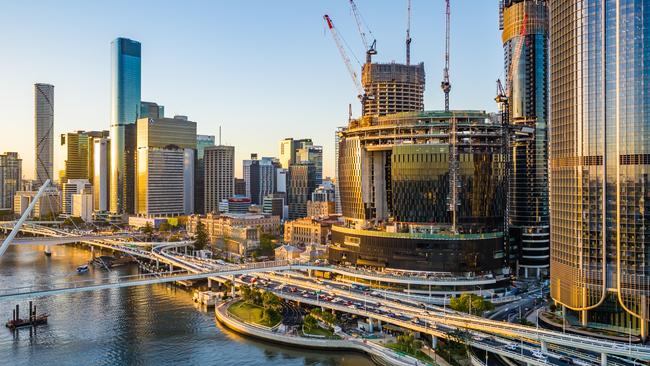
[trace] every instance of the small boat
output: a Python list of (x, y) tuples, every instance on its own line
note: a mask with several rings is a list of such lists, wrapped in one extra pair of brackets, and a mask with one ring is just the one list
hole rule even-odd
[(85, 265), (81, 265), (76, 268), (77, 272), (81, 274), (84, 273), (88, 272), (89, 268), (88, 264), (83, 264)]
[(51, 257), (52, 253), (49, 247), (50, 246), (47, 246), (44, 251), (44, 254), (49, 257), (50, 255)]

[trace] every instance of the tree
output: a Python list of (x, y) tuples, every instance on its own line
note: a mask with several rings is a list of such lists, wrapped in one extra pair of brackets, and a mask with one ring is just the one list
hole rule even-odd
[(486, 311), (494, 309), (494, 304), (480, 296), (474, 294), (468, 293), (463, 293), (460, 297), (452, 298), (450, 301), (450, 306), (453, 310), (469, 313), (471, 307), (471, 313), (475, 315), (482, 315)]
[(194, 246), (195, 250), (203, 250), (207, 244), (208, 242), (208, 236), (206, 231), (205, 226), (200, 220), (197, 224), (196, 228), (196, 232)]
[(269, 309), (274, 310), (274, 311), (279, 313), (281, 311), (282, 307), (282, 303), (279, 297), (276, 295), (270, 292), (264, 292), (262, 296), (262, 304), (265, 309)]
[(334, 326), (336, 321), (336, 316), (329, 312), (322, 312), (321, 317), (322, 320), (326, 323), (331, 326)]
[(149, 221), (141, 229), (142, 233), (146, 235), (147, 241), (151, 242), (154, 229)]
[(167, 222), (162, 222), (160, 225), (160, 226), (159, 230), (163, 232), (170, 232), (172, 228), (172, 226)]
[(409, 333), (401, 335), (397, 337), (397, 342), (400, 347), (408, 353), (412, 354), (416, 354), (422, 347), (423, 343), (415, 338), (414, 334), (410, 331)]
[(304, 326), (308, 329), (312, 329), (316, 327), (317, 326), (317, 322), (316, 318), (311, 315), (306, 315), (303, 320), (303, 322)]

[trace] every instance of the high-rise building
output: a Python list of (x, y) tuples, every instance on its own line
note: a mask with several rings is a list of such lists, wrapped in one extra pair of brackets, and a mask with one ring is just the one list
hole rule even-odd
[(89, 136), (83, 131), (79, 131), (62, 134), (60, 141), (65, 157), (64, 164), (64, 168), (59, 175), (61, 182), (65, 182), (69, 179), (89, 179)]
[(205, 148), (215, 146), (215, 136), (213, 135), (197, 135), (197, 157), (200, 161), (204, 156), (204, 152)]
[(314, 144), (311, 139), (299, 139), (295, 140), (292, 138), (286, 138), (280, 142), (279, 147), (279, 161), (282, 168), (288, 169), (290, 165), (297, 162), (296, 158), (296, 154), (298, 150)]
[(416, 65), (408, 65), (393, 63), (384, 64), (374, 63), (365, 63), (362, 70), (362, 84), (368, 97), (363, 99), (363, 115), (376, 115), (380, 116), (402, 112), (424, 111), (425, 72), (423, 63)]
[(266, 214), (269, 214), (274, 216), (278, 216), (284, 219), (285, 194), (281, 193), (273, 193), (264, 197), (263, 201), (263, 205), (262, 212)]
[[(509, 281), (509, 270), (505, 258), (504, 242), (505, 186), (505, 155), (502, 126), (491, 122), (489, 115), (482, 111), (427, 111), (423, 112), (407, 112), (384, 116), (368, 116), (351, 120), (348, 127), (339, 133), (339, 186), (344, 224), (332, 227), (332, 243), (329, 249), (329, 262), (334, 263), (424, 271), (440, 271), (465, 276), (469, 273), (492, 274), (498, 283), (504, 284)], [(450, 133), (452, 122), (460, 139), (454, 140)]]
[(135, 168), (134, 160), (136, 151), (136, 136), (135, 125), (141, 106), (141, 46), (139, 42), (124, 38), (117, 38), (111, 44), (111, 112), (110, 127), (111, 147), (110, 158), (111, 162), (110, 183), (110, 211), (118, 215), (123, 214), (133, 209), (134, 202)]
[(194, 210), (194, 169), (196, 142), (196, 122), (178, 119), (166, 118), (142, 118), (137, 121), (137, 178), (135, 201), (137, 214), (148, 216), (168, 216), (192, 214)]
[(316, 174), (314, 164), (307, 162), (302, 162), (290, 165), (287, 178), (287, 191), (288, 213), (289, 219), (293, 220), (299, 218), (307, 217), (307, 201), (309, 201), (311, 193), (316, 189)]
[(13, 209), (14, 197), (17, 191), (21, 191), (22, 171), (22, 159), (20, 159), (17, 152), (7, 152), (0, 155), (0, 209)]
[(251, 198), (252, 204), (261, 205), (265, 196), (276, 192), (277, 173), (276, 172), (280, 165), (277, 159), (269, 157), (264, 157), (260, 160), (257, 159), (257, 154), (251, 154), (251, 160), (243, 160), (243, 173), (246, 184), (246, 196)]
[(646, 0), (550, 0), (549, 5), (550, 17), (550, 121), (549, 152), (550, 158), (551, 296), (571, 314), (579, 316), (582, 325), (596, 325), (647, 337), (650, 312), (650, 288), (648, 247), (650, 233), (647, 229), (650, 218), (650, 154), (650, 101), (648, 97), (650, 81), (650, 47), (648, 5)]
[(338, 127), (335, 133), (335, 140), (334, 138), (335, 146), (335, 214), (341, 214), (342, 210), (340, 197), (339, 182), (339, 163), (338, 165), (340, 149), (339, 151), (340, 132), (344, 131), (345, 127)]
[(299, 149), (296, 152), (296, 162), (310, 162), (314, 165), (316, 177), (316, 184), (318, 185), (322, 184), (323, 180), (323, 150), (322, 146), (309, 145)]
[[(512, 169), (510, 173), (509, 213), (510, 242), (509, 246), (510, 258), (519, 275), (526, 277), (536, 277), (547, 276), (549, 271), (550, 241), (548, 187), (548, 141), (547, 137), (548, 117), (548, 9), (546, 1), (527, 1), (521, 2), (507, 1), (500, 6), (502, 22), (501, 26), (505, 60), (505, 73), (508, 77), (509, 103), (508, 114), (509, 124), (515, 128), (528, 128), (532, 133), (529, 138), (518, 138), (511, 142), (512, 160)], [(521, 30), (525, 23), (526, 33), (522, 35)]]
[(235, 179), (234, 176), (235, 150), (234, 146), (217, 145), (219, 146), (206, 147), (204, 151), (204, 165), (205, 163), (204, 175), (205, 179), (204, 200), (205, 211), (208, 213), (219, 212), (219, 203), (223, 200), (227, 200), (233, 196), (234, 184)]
[(34, 84), (35, 104), (35, 176), (37, 188), (41, 186), (47, 179), (53, 179), (53, 146), (54, 140), (53, 136), (54, 132), (53, 124), (54, 120), (54, 86), (47, 84)]
[(93, 189), (93, 206), (95, 210), (102, 212), (108, 211), (109, 207), (109, 194), (110, 190), (109, 186), (110, 182), (109, 176), (110, 170), (110, 139), (106, 137), (95, 137), (93, 140), (93, 157), (92, 161), (93, 167), (93, 177), (92, 181)]
[(153, 102), (140, 101), (140, 110), (137, 118), (152, 118), (156, 119), (160, 118), (164, 118), (164, 106), (158, 104)]
[(204, 161), (204, 151), (206, 147), (215, 146), (215, 136), (209, 135), (197, 135), (197, 156), (195, 170), (195, 180), (194, 185), (195, 189), (194, 196), (195, 201), (194, 208), (195, 213), (200, 214), (206, 214), (205, 209), (204, 202), (205, 204), (204, 190), (205, 192), (204, 173), (205, 168)]
[(245, 179), (241, 178), (234, 178), (234, 193), (232, 193), (236, 196), (246, 196), (246, 183)]

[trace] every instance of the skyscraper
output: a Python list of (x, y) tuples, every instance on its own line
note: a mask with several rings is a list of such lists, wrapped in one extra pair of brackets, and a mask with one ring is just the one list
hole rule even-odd
[(40, 84), (34, 84), (35, 104), (35, 173), (36, 183), (39, 188), (47, 179), (53, 179), (53, 125), (54, 117), (53, 113), (54, 107), (54, 85)]
[(65, 182), (69, 179), (91, 179), (89, 176), (89, 167), (90, 143), (89, 136), (83, 131), (78, 131), (62, 134), (61, 135), (61, 144), (65, 155), (64, 168), (59, 175), (61, 182)]
[(296, 162), (310, 162), (314, 165), (315, 173), (316, 184), (318, 185), (322, 184), (323, 180), (323, 150), (322, 146), (309, 145), (299, 149), (296, 152)]
[[(535, 1), (515, 2), (509, 1), (502, 4), (501, 25), (508, 88), (509, 112), (509, 124), (514, 128), (524, 127), (534, 131), (529, 138), (517, 138), (511, 143), (513, 168), (510, 174), (509, 214), (510, 244), (510, 258), (522, 277), (539, 277), (548, 275), (550, 250), (550, 240), (548, 194), (548, 150), (547, 146), (548, 96), (548, 8), (545, 0)], [(526, 35), (521, 35), (523, 28)]]
[(219, 204), (223, 199), (227, 200), (233, 196), (234, 182), (234, 160), (235, 150), (233, 146), (217, 145), (219, 146), (206, 147), (204, 151), (204, 160), (205, 168), (204, 172), (205, 186), (204, 194), (205, 200), (204, 204), (206, 213), (219, 212)]
[(251, 154), (251, 160), (243, 160), (243, 173), (246, 184), (246, 196), (251, 198), (252, 204), (261, 205), (265, 196), (277, 192), (276, 188), (277, 178), (277, 171), (280, 167), (280, 163), (277, 159), (269, 157), (263, 157), (259, 161), (256, 154)]
[(195, 199), (194, 208), (195, 213), (201, 214), (205, 214), (205, 205), (204, 207), (205, 200), (204, 193), (205, 189), (204, 184), (204, 173), (205, 169), (204, 164), (204, 151), (206, 147), (210, 147), (215, 145), (215, 136), (211, 135), (196, 135), (197, 142), (196, 155), (195, 180), (194, 185), (195, 189), (194, 196)]
[(312, 139), (299, 139), (295, 140), (292, 138), (286, 138), (280, 141), (279, 148), (279, 161), (283, 169), (288, 169), (290, 165), (297, 162), (296, 158), (296, 154), (298, 150), (313, 145)]
[(131, 163), (135, 154), (135, 123), (141, 107), (141, 46), (139, 42), (123, 38), (117, 38), (111, 44), (111, 110), (110, 129), (111, 145), (110, 200), (110, 212), (117, 214), (122, 214), (126, 212), (129, 201), (133, 204), (133, 197), (129, 197), (134, 193), (134, 165)]
[(93, 188), (93, 206), (95, 210), (102, 212), (108, 211), (109, 207), (109, 194), (110, 190), (109, 185), (110, 181), (109, 177), (110, 167), (109, 150), (110, 152), (110, 139), (106, 137), (95, 137), (93, 140), (93, 157), (92, 161), (93, 165), (93, 178), (92, 182)]
[(314, 164), (310, 162), (303, 162), (290, 165), (287, 180), (287, 189), (288, 215), (290, 220), (307, 217), (307, 202), (310, 198), (311, 194), (316, 188), (316, 177)]
[(22, 159), (19, 158), (18, 153), (14, 152), (7, 152), (0, 155), (0, 209), (13, 209), (13, 203), (16, 192), (21, 190), (22, 170)]
[(164, 106), (158, 104), (153, 102), (140, 101), (140, 109), (138, 118), (164, 118)]
[(650, 103), (648, 86), (650, 82), (650, 19), (646, 0), (550, 0), (549, 4), (550, 14), (550, 74), (551, 126), (550, 143), (551, 297), (580, 318), (582, 325), (595, 323), (620, 331), (637, 333), (646, 339), (650, 312), (649, 250), (650, 233), (647, 229), (650, 218), (650, 154)]
[(186, 215), (194, 212), (194, 171), (196, 140), (196, 122), (181, 119), (163, 118), (142, 118), (137, 121), (137, 188), (135, 197), (136, 213), (142, 215)]

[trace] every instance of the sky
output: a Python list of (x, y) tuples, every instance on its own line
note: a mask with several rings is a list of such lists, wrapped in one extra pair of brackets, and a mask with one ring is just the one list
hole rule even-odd
[[(221, 125), (223, 143), (236, 146), (236, 175), (241, 176), (241, 161), (255, 152), (262, 156), (278, 156), (279, 141), (285, 137), (310, 138), (324, 147), (324, 176), (334, 176), (334, 130), (347, 123), (348, 105), (352, 104), (354, 117), (360, 112), (356, 89), (321, 16), (329, 14), (345, 42), (354, 67), (360, 70), (364, 49), (347, 0), (147, 1), (130, 0), (94, 1), (81, 0), (29, 1), (8, 0), (0, 2), (0, 34), (4, 34), (0, 67), (0, 152), (17, 151), (22, 158), (24, 179), (34, 177), (34, 83), (49, 83), (55, 85), (54, 118), (55, 173), (61, 169), (63, 161), (59, 137), (61, 133), (79, 130), (108, 130), (110, 114), (110, 42), (117, 37), (127, 37), (142, 42), (142, 99), (164, 105), (166, 116), (185, 115), (197, 123), (197, 133), (217, 135)], [(503, 76), (503, 54), (498, 27), (498, 0), (452, 0), (450, 108), (495, 111), (495, 81)], [(412, 0), (411, 63), (424, 62), (426, 74), (425, 110), (443, 109), (443, 95), (440, 89), (444, 59), (444, 0)], [(358, 8), (377, 41), (377, 62), (405, 62), (406, 0), (356, 0)]]

